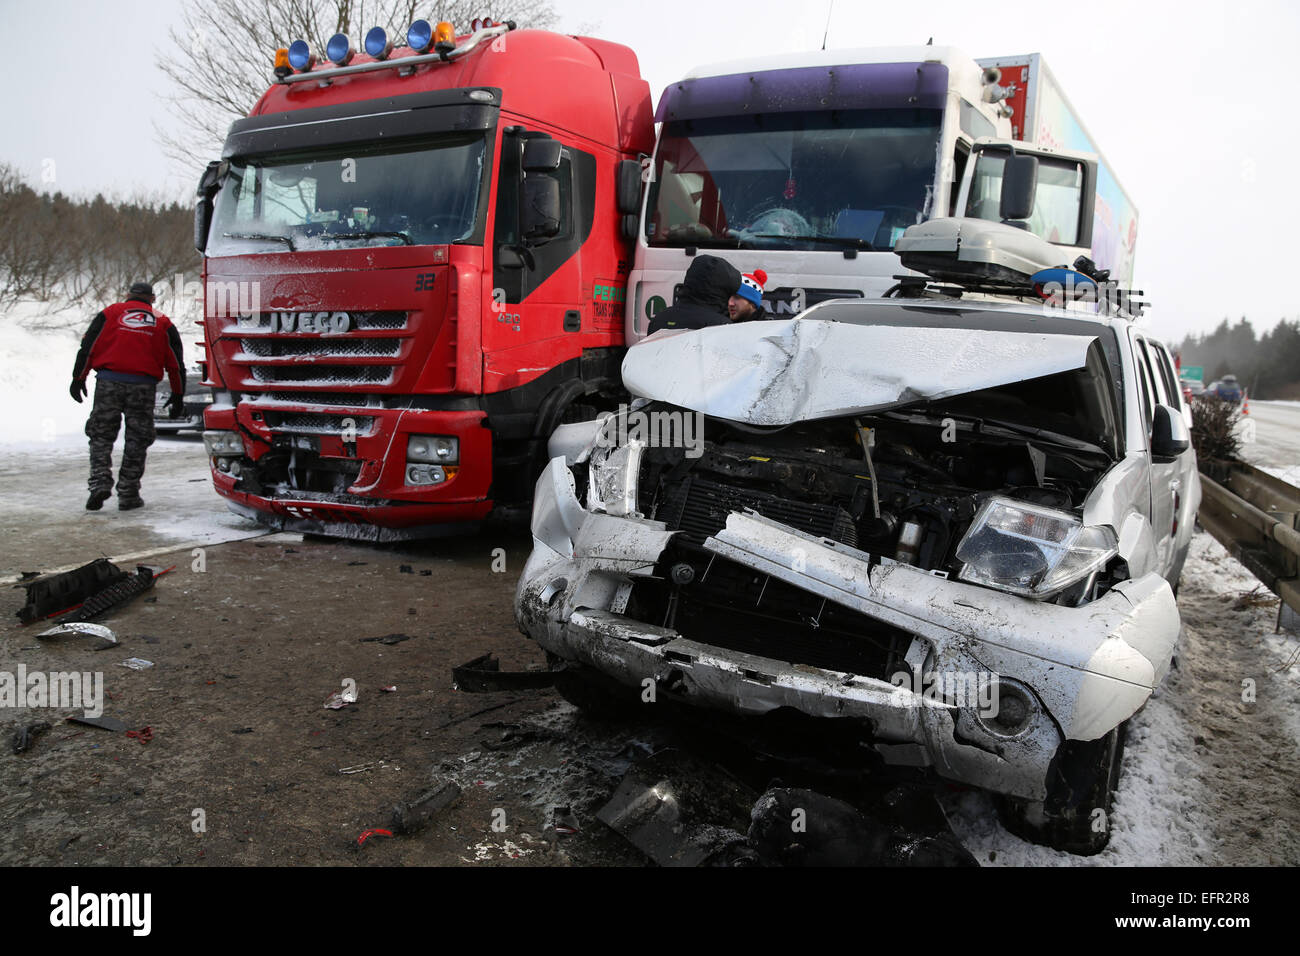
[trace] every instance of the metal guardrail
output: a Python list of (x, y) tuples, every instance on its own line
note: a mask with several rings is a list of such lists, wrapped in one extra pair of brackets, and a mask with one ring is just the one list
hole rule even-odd
[(1202, 501), (1197, 516), (1200, 524), (1289, 607), (1300, 613), (1300, 489), (1245, 463), (1213, 461), (1201, 462)]

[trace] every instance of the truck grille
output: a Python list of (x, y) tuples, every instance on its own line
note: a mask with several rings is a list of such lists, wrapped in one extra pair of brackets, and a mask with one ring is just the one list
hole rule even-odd
[(361, 436), (372, 434), (376, 418), (368, 416), (333, 415), (295, 412), (285, 413), (266, 411), (264, 417), (267, 427), (274, 433), (309, 434), (342, 434), (347, 431), (350, 423), (352, 433)]
[[(803, 502), (753, 489), (721, 484), (691, 474), (676, 484), (665, 484), (661, 490), (661, 497), (653, 517), (666, 523), (669, 530), (680, 531), (687, 540), (699, 545), (725, 527), (729, 513), (750, 509), (772, 520), (820, 537), (830, 538), (853, 547), (858, 543), (856, 527), (851, 515), (840, 506)], [(643, 500), (638, 506), (645, 514), (652, 502)], [(653, 487), (646, 489), (642, 482), (643, 494), (653, 494)]]
[(221, 337), (236, 374), (231, 384), (240, 390), (255, 390), (257, 386), (314, 387), (331, 390), (371, 386), (381, 387), (393, 384), (406, 367), (404, 355), (412, 336), (401, 332), (410, 326), (410, 315), (403, 311), (377, 311), (369, 312), (347, 312), (351, 324), (346, 331), (318, 334), (310, 322), (299, 328), (276, 313), (262, 312), (227, 323)]
[[(276, 402), (292, 403), (298, 405), (328, 405), (369, 408), (383, 408), (383, 400), (378, 394), (371, 394), (320, 392), (273, 392), (264, 393), (263, 398)], [(258, 395), (248, 395), (247, 400), (257, 403)]]
[(341, 385), (387, 384), (393, 380), (395, 367), (391, 365), (351, 366), (308, 365), (304, 366), (269, 366), (253, 365), (248, 369), (255, 381), (265, 384)]
[[(370, 312), (349, 312), (355, 330), (401, 330), (407, 327), (408, 313), (401, 311), (372, 311)], [(226, 331), (252, 332), (261, 331), (267, 333), (272, 333), (272, 313), (263, 312), (252, 316), (242, 316), (237, 322), (231, 322)], [(275, 326), (277, 332), (280, 326)]]
[(261, 358), (310, 356), (353, 357), (392, 357), (398, 355), (402, 340), (394, 338), (351, 338), (333, 337), (304, 339), (254, 338), (240, 338), (240, 348), (247, 354)]

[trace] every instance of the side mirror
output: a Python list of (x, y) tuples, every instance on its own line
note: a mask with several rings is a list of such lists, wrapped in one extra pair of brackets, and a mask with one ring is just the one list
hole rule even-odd
[(201, 178), (196, 191), (196, 202), (194, 216), (194, 242), (196, 250), (201, 254), (205, 252), (213, 211), (213, 199), (220, 186), (220, 182), (229, 165), (220, 161), (213, 161), (208, 164)]
[(1169, 463), (1174, 461), (1190, 447), (1190, 434), (1185, 420), (1180, 412), (1167, 405), (1159, 404), (1154, 411), (1151, 442), (1152, 460), (1157, 463)]
[(525, 173), (532, 172), (551, 172), (559, 168), (563, 146), (559, 141), (547, 138), (531, 138), (525, 141), (522, 163)]
[(999, 208), (999, 217), (1003, 222), (1028, 220), (1032, 214), (1035, 200), (1038, 175), (1038, 158), (1033, 156), (1011, 154), (1005, 162)]
[(641, 184), (641, 164), (635, 160), (623, 160), (618, 163), (616, 174), (616, 209), (620, 215), (634, 215), (640, 212)]
[(520, 218), (520, 229), (522, 238), (525, 243), (543, 242), (557, 236), (560, 230), (561, 216), (560, 185), (555, 178), (543, 175), (526, 176), (522, 185), (522, 198)]

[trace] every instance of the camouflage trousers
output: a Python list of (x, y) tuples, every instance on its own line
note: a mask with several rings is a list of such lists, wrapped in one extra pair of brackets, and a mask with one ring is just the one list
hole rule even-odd
[(112, 448), (118, 433), (121, 418), (125, 418), (125, 444), (117, 483), (119, 499), (138, 497), (148, 448), (155, 441), (154, 410), (156, 385), (151, 383), (126, 383), (96, 379), (93, 407), (85, 427), (90, 449), (90, 474), (88, 486), (91, 493), (111, 491), (113, 487)]

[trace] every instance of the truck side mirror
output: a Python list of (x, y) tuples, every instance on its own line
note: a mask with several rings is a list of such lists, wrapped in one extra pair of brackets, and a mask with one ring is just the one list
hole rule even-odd
[(522, 184), (520, 223), (521, 235), (525, 243), (540, 243), (555, 237), (560, 231), (561, 215), (560, 184), (556, 178), (546, 175), (527, 175)]
[(208, 164), (200, 179), (196, 192), (196, 202), (194, 216), (194, 241), (196, 250), (201, 254), (205, 252), (213, 211), (213, 199), (219, 188), (221, 179), (228, 165), (220, 161), (213, 161)]
[(618, 163), (616, 175), (616, 210), (621, 215), (634, 215), (640, 212), (641, 184), (641, 164), (635, 160), (623, 160)]
[(1038, 174), (1038, 159), (1034, 156), (1012, 154), (1007, 159), (1004, 167), (999, 208), (999, 217), (1003, 222), (1028, 220), (1033, 212)]
[(1174, 461), (1190, 447), (1190, 434), (1185, 420), (1180, 412), (1165, 404), (1158, 404), (1154, 410), (1151, 443), (1152, 458), (1155, 463), (1169, 463)]
[(548, 138), (531, 138), (525, 141), (522, 163), (524, 173), (535, 172), (552, 172), (559, 168), (561, 160), (563, 146), (559, 141)]

